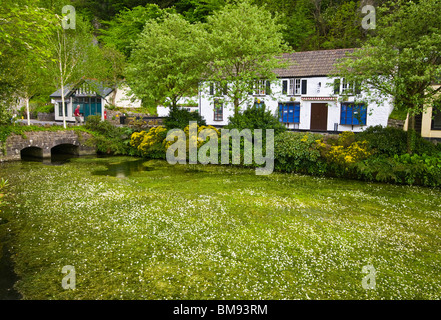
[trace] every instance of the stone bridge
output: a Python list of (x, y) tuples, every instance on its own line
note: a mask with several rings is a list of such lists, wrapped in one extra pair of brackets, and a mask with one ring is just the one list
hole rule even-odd
[(0, 144), (0, 161), (14, 160), (18, 160), (31, 157), (36, 158), (49, 158), (55, 154), (86, 155), (96, 154), (96, 148), (85, 144), (86, 141), (91, 138), (90, 134), (83, 132), (78, 133), (72, 130), (61, 130), (59, 131), (44, 131), (26, 132), (24, 136), (12, 134), (8, 137), (3, 145)]

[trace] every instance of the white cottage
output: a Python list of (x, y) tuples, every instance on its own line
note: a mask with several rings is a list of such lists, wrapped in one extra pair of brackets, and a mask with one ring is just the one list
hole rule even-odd
[[(266, 108), (272, 111), (287, 128), (312, 131), (362, 131), (365, 127), (378, 125), (387, 126), (388, 118), (393, 108), (391, 100), (379, 105), (375, 103), (366, 104), (361, 102), (365, 97), (358, 87), (348, 83), (343, 79), (330, 77), (335, 64), (340, 58), (344, 58), (347, 51), (352, 53), (353, 49), (337, 49), (331, 50), (300, 52), (282, 55), (292, 63), (287, 69), (275, 70), (279, 81), (273, 82), (262, 80), (255, 81), (254, 91), (249, 95), (249, 101), (243, 105), (265, 104)], [(228, 124), (228, 117), (233, 115), (233, 105), (226, 97), (214, 95), (221, 90), (213, 90), (213, 85), (201, 84), (198, 97), (199, 111), (209, 125), (222, 126)]]

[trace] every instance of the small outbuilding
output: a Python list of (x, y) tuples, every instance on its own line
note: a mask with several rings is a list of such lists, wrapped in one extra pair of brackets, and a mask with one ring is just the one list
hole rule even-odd
[[(64, 104), (66, 121), (71, 122), (75, 122), (74, 112), (77, 106), (80, 105), (80, 112), (86, 121), (89, 115), (99, 115), (103, 121), (105, 119), (105, 107), (111, 105), (112, 100), (116, 104), (112, 107), (133, 108), (137, 108), (141, 107), (141, 103), (139, 100), (128, 94), (128, 89), (123, 83), (116, 91), (112, 88), (107, 87), (95, 80), (88, 80), (84, 79), (75, 85), (67, 85), (63, 92), (65, 103)], [(51, 101), (55, 107), (55, 121), (63, 121), (62, 98), (63, 97), (60, 89), (50, 95)]]
[[(75, 122), (74, 112), (77, 106), (80, 105), (80, 113), (86, 120), (89, 115), (99, 115), (104, 121), (104, 107), (106, 103), (106, 98), (113, 90), (112, 88), (108, 88), (95, 81), (89, 80), (83, 80), (74, 86), (67, 86), (63, 92), (65, 103), (64, 105), (66, 121)], [(62, 98), (61, 90), (60, 89), (50, 95), (51, 101), (55, 107), (55, 121), (63, 121)]]

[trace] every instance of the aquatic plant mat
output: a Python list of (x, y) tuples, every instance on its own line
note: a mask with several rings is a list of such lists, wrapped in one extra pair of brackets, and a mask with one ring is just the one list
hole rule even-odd
[[(14, 162), (0, 165), (0, 176), (9, 179), (7, 203), (0, 215), (9, 222), (0, 226), (14, 235), (11, 249), (16, 272), (20, 279), (15, 286), (25, 299), (441, 299), (441, 191), (437, 189), (383, 184), (276, 173), (266, 176), (256, 176), (254, 170), (224, 166), (170, 165), (163, 161), (144, 161), (128, 157), (96, 158), (75, 158), (61, 166), (35, 162)], [(132, 161), (139, 161), (134, 165), (127, 164)]]

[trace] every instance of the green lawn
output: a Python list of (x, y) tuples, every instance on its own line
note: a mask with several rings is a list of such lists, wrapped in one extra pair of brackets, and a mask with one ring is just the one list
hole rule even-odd
[[(6, 176), (10, 182), (9, 208), (0, 214), (10, 222), (0, 227), (11, 229), (15, 236), (13, 248), (16, 271), (21, 279), (17, 287), (25, 299), (441, 299), (441, 193), (439, 189), (379, 184), (276, 173), (266, 176), (256, 176), (254, 170), (220, 166), (170, 165), (162, 161), (145, 161), (149, 169), (125, 178), (92, 174), (105, 170), (110, 163), (135, 159), (116, 157), (97, 159), (79, 158), (61, 166), (50, 166), (37, 163), (11, 163), (0, 166), (0, 176)], [(74, 266), (76, 273), (76, 290), (64, 290), (61, 285), (64, 275), (61, 270), (64, 265)], [(362, 267), (370, 264), (376, 269), (375, 289), (364, 289)]]

